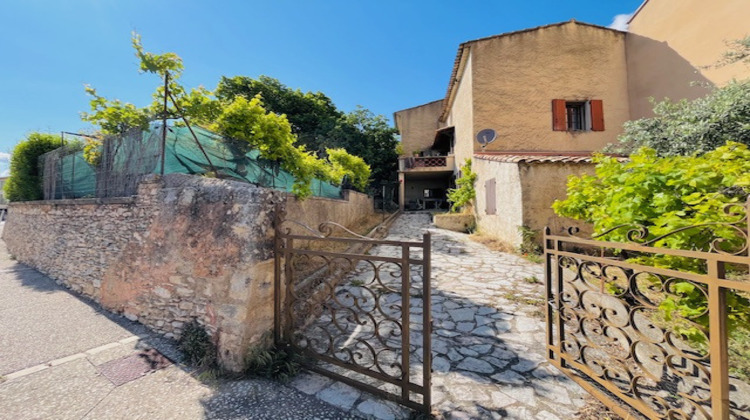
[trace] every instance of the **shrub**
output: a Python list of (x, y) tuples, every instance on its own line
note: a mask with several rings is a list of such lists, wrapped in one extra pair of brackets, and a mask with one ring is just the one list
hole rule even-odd
[(95, 138), (87, 138), (83, 147), (83, 154), (84, 160), (93, 166), (98, 166), (101, 160), (102, 144), (102, 140)]
[(667, 99), (654, 105), (654, 117), (625, 122), (624, 132), (619, 139), (619, 144), (608, 147), (608, 151), (623, 153), (630, 153), (644, 146), (654, 149), (658, 155), (663, 156), (702, 154), (715, 149), (730, 141), (750, 145), (750, 80), (731, 82), (725, 86), (714, 90), (706, 96), (692, 101), (684, 100), (675, 103)]
[(464, 165), (461, 169), (462, 173), (461, 177), (456, 180), (457, 188), (448, 190), (447, 197), (451, 204), (451, 211), (455, 212), (460, 208), (471, 205), (476, 196), (476, 191), (474, 185), (478, 175), (472, 171), (472, 163), (471, 159), (466, 159)]
[(3, 187), (6, 198), (10, 201), (27, 201), (43, 199), (42, 180), (39, 164), (39, 157), (43, 154), (53, 150), (61, 146), (61, 138), (57, 135), (38, 133), (31, 133), (26, 139), (18, 143), (13, 150), (10, 161), (10, 176)]
[[(646, 148), (631, 156), (630, 162), (621, 163), (612, 157), (597, 156), (596, 175), (570, 176), (568, 184), (568, 195), (566, 200), (554, 202), (553, 208), (558, 215), (593, 223), (595, 233), (603, 233), (619, 225), (646, 227), (649, 231), (645, 241), (692, 226), (703, 226), (703, 228), (681, 230), (655, 242), (653, 246), (680, 249), (709, 251), (711, 244), (718, 244), (724, 252), (743, 248), (746, 239), (734, 229), (720, 224), (736, 222), (742, 214), (737, 214), (750, 193), (750, 151), (746, 145), (731, 142), (726, 145), (702, 155), (686, 156), (658, 157), (655, 150)], [(707, 328), (708, 316), (703, 314), (707, 304), (705, 290), (698, 290), (703, 287), (690, 282), (675, 282), (671, 287), (675, 293), (661, 302), (660, 308), (666, 321), (672, 321), (675, 312)], [(629, 260), (640, 264), (698, 273), (707, 273), (705, 262), (697, 259), (656, 254), (636, 257)], [(739, 292), (727, 291), (729, 332), (750, 324), (750, 300)], [(624, 242), (629, 241), (627, 229), (615, 229), (597, 239)], [(705, 336), (693, 328), (683, 328), (675, 323), (674, 329), (698, 343), (705, 341)], [(726, 206), (735, 204), (730, 212), (725, 211)]]
[(331, 176), (333, 184), (340, 184), (342, 179), (347, 176), (351, 183), (358, 191), (364, 191), (369, 182), (371, 172), (370, 168), (361, 157), (355, 156), (350, 154), (345, 150), (340, 148), (334, 149), (325, 149), (331, 166)]
[(542, 249), (536, 242), (537, 232), (529, 227), (527, 226), (519, 226), (518, 230), (521, 236), (521, 243), (518, 248), (518, 252), (524, 255), (538, 255), (542, 253)]

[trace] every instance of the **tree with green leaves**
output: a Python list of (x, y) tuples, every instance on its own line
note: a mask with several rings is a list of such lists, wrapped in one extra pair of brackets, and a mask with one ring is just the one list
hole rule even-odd
[(383, 181), (394, 181), (397, 168), (397, 156), (395, 149), (398, 143), (395, 128), (391, 127), (383, 116), (374, 114), (365, 108), (357, 107), (353, 112), (345, 113), (337, 108), (329, 97), (320, 92), (304, 92), (287, 87), (278, 80), (267, 76), (261, 76), (256, 79), (242, 76), (236, 76), (231, 78), (223, 77), (216, 90), (216, 96), (222, 100), (229, 101), (239, 96), (251, 99), (257, 95), (261, 96), (266, 107), (269, 111), (286, 116), (300, 144), (306, 145), (306, 149), (322, 157), (326, 157), (326, 148), (344, 149), (349, 153), (361, 157), (372, 169), (371, 179), (376, 186)]
[(42, 180), (39, 164), (39, 157), (44, 154), (62, 146), (61, 136), (57, 135), (38, 133), (32, 133), (14, 147), (10, 161), (10, 176), (4, 185), (5, 198), (11, 201), (30, 201), (43, 199)]
[(340, 148), (338, 149), (326, 149), (327, 156), (332, 165), (332, 178), (337, 179), (348, 177), (351, 184), (359, 190), (364, 190), (369, 182), (371, 171), (370, 167), (364, 161), (361, 157), (349, 154), (346, 150)]
[(397, 179), (398, 157), (396, 153), (397, 137), (397, 130), (389, 125), (385, 117), (381, 115), (376, 115), (372, 112), (362, 107), (358, 107), (353, 111), (345, 114), (339, 121), (336, 127), (330, 134), (331, 147), (342, 148), (355, 155), (361, 157), (372, 169), (372, 175), (373, 185), (377, 186), (383, 182), (393, 182)]
[(654, 149), (658, 155), (663, 156), (702, 154), (723, 146), (728, 140), (750, 145), (750, 80), (744, 81), (732, 81), (723, 87), (717, 88), (703, 98), (674, 102), (667, 99), (654, 105), (655, 116), (627, 122), (624, 126), (624, 132), (619, 138), (619, 143), (608, 147), (606, 151), (627, 154), (634, 152), (644, 146)]
[(227, 77), (222, 77), (215, 91), (216, 96), (223, 101), (231, 101), (237, 97), (244, 97), (249, 100), (260, 95), (267, 110), (274, 113), (286, 115), (293, 132), (298, 138), (299, 143), (305, 145), (309, 151), (321, 152), (325, 150), (327, 135), (334, 127), (343, 114), (336, 108), (331, 99), (321, 92), (303, 92), (299, 89), (293, 90), (272, 77), (262, 75), (255, 79), (243, 76)]
[[(300, 144), (286, 115), (267, 111), (259, 93), (253, 96), (216, 94), (201, 87), (188, 91), (178, 82), (184, 68), (181, 58), (174, 53), (156, 54), (144, 51), (139, 35), (133, 34), (133, 46), (140, 61), (140, 71), (155, 74), (167, 80), (168, 100), (166, 116), (178, 116), (238, 142), (245, 151), (256, 148), (262, 158), (279, 162), (282, 168), (294, 177), (293, 193), (299, 197), (306, 197), (312, 194), (311, 183), (316, 178), (340, 185), (344, 177), (357, 181), (356, 185), (364, 189), (370, 174), (369, 167), (357, 164), (356, 156), (348, 156), (346, 151), (337, 149), (334, 160), (326, 160), (307, 150), (305, 144)], [(98, 126), (102, 134), (109, 135), (121, 134), (132, 128), (147, 129), (151, 121), (164, 115), (165, 86), (161, 85), (156, 89), (151, 106), (141, 108), (116, 100), (109, 100), (97, 94), (96, 90), (87, 86), (86, 91), (91, 97), (91, 112), (82, 114), (83, 119)], [(91, 164), (96, 164), (100, 143), (93, 139), (85, 146), (84, 155)]]
[[(722, 251), (742, 249), (747, 239), (734, 228), (727, 226), (739, 219), (736, 211), (725, 212), (726, 205), (736, 206), (733, 210), (740, 209), (750, 195), (750, 151), (747, 145), (731, 142), (703, 155), (659, 157), (654, 149), (644, 148), (632, 155), (628, 161), (620, 162), (616, 158), (599, 155), (595, 157), (596, 175), (570, 176), (568, 184), (567, 199), (554, 202), (553, 208), (558, 215), (584, 221), (593, 225), (595, 233), (610, 232), (596, 238), (602, 240), (628, 242), (628, 229), (612, 229), (621, 225), (648, 228), (648, 236), (641, 239), (646, 241), (670, 234), (655, 242), (653, 246), (677, 249), (709, 251), (712, 245), (719, 245)], [(706, 327), (709, 319), (705, 314), (706, 294), (693, 282), (676, 282), (673, 286), (675, 294), (663, 300), (660, 305), (665, 320), (670, 321), (675, 312)], [(632, 262), (688, 272), (707, 273), (705, 261), (683, 257), (656, 254), (632, 258)], [(750, 302), (746, 296), (729, 290), (727, 299), (729, 316), (728, 325), (731, 331), (750, 324)], [(705, 341), (705, 336), (698, 330), (676, 326), (676, 330), (698, 343)], [(683, 229), (691, 226), (702, 226), (711, 228)]]

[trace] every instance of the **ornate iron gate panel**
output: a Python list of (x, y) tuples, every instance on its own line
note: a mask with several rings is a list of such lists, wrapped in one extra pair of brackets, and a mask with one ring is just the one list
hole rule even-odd
[[(276, 221), (275, 252), (275, 340), (277, 344), (286, 345), (303, 356), (308, 369), (419, 411), (429, 413), (431, 409), (431, 346), (430, 233), (425, 233), (421, 242), (374, 239), (358, 235), (335, 223), (327, 222), (320, 225), (317, 231), (297, 222), (285, 220), (282, 213)], [(341, 232), (340, 236), (333, 236), (335, 230)]]
[[(748, 318), (750, 290), (747, 207), (737, 204), (725, 209), (729, 222), (687, 227), (655, 238), (644, 227), (622, 226), (614, 229), (627, 229), (628, 243), (610, 242), (545, 233), (547, 349), (550, 362), (620, 415), (628, 418), (627, 406), (652, 419), (750, 419), (750, 390), (747, 361), (750, 326), (737, 323)], [(701, 238), (698, 250), (677, 250), (660, 247), (676, 235), (687, 234), (690, 229)], [(733, 353), (744, 353), (744, 374), (729, 360)], [(660, 260), (661, 264), (645, 265), (640, 262)], [(673, 264), (678, 258), (683, 264)], [(683, 270), (676, 266), (691, 267)]]

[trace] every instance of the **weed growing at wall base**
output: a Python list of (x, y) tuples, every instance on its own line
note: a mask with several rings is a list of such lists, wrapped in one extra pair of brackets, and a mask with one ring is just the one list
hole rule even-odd
[(294, 378), (299, 372), (301, 367), (302, 358), (290, 348), (279, 346), (272, 346), (268, 348), (258, 346), (249, 350), (246, 359), (246, 374), (253, 376), (257, 376), (277, 380), (283, 383), (287, 382)]
[(178, 343), (178, 347), (185, 357), (187, 363), (202, 368), (214, 369), (218, 367), (217, 349), (212, 337), (208, 334), (205, 328), (195, 321), (186, 325), (184, 330)]

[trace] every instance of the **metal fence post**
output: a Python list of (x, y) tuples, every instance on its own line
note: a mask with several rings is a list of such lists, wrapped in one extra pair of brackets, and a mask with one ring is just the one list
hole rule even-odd
[(726, 290), (717, 283), (724, 277), (724, 266), (723, 262), (711, 259), (708, 263), (708, 274), (714, 281), (708, 286), (709, 328), (711, 384), (711, 407), (714, 420), (728, 420), (730, 411), (729, 406), (728, 347)]
[(169, 73), (165, 71), (164, 84), (163, 116), (162, 123), (161, 155), (161, 166), (160, 175), (163, 176), (165, 171), (165, 160), (167, 124), (167, 112), (168, 114), (167, 102), (169, 94), (168, 82), (169, 80)]
[(431, 304), (431, 233), (428, 231), (423, 234), (423, 327), (423, 362), (424, 412), (428, 414), (431, 410), (431, 382), (432, 362), (431, 341), (432, 327)]

